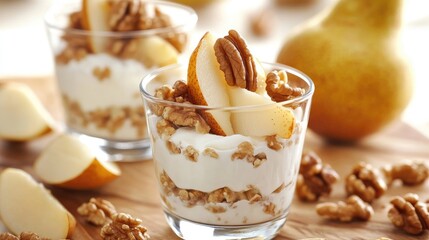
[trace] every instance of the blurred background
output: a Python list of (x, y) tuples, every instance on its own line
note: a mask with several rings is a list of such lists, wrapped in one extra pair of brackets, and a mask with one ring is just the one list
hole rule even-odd
[[(247, 41), (252, 52), (262, 61), (275, 61), (282, 44), (294, 28), (296, 26), (304, 22), (335, 2), (335, 0), (289, 0), (296, 3), (288, 5), (288, 0), (213, 0), (208, 4), (202, 4), (201, 1), (181, 0), (181, 2), (199, 2), (198, 6), (192, 5), (196, 9), (199, 16), (199, 21), (193, 35), (190, 46), (194, 46), (205, 31), (212, 31), (220, 35), (226, 34), (229, 29), (237, 29)], [(43, 21), (43, 15), (54, 0), (0, 0), (0, 79), (23, 76), (53, 76), (53, 62)], [(402, 44), (414, 71), (415, 91), (410, 104), (403, 114), (402, 119), (429, 136), (429, 111), (427, 106), (429, 102), (429, 70), (429, 2), (418, 0), (404, 0), (403, 15), (404, 31)], [(262, 24), (255, 27), (255, 22)]]

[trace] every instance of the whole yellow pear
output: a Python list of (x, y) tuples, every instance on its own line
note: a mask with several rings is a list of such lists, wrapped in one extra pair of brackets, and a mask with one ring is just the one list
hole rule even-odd
[(309, 128), (320, 135), (332, 140), (349, 142), (358, 140), (379, 130), (397, 118), (407, 105), (412, 94), (412, 80), (407, 62), (400, 51), (398, 44), (401, 21), (402, 0), (339, 0), (334, 6), (305, 25), (299, 26), (289, 39), (285, 42), (276, 61), (296, 68), (309, 75), (315, 83), (316, 89), (313, 100), (309, 123)]

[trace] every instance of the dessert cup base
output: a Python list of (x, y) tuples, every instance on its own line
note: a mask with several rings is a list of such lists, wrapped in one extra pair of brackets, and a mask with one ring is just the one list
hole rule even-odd
[(183, 219), (164, 210), (165, 216), (169, 225), (175, 233), (178, 236), (183, 239), (190, 240), (202, 240), (200, 239), (208, 240), (215, 239), (223, 240), (242, 239), (242, 240), (249, 239), (258, 240), (273, 239), (285, 223), (286, 221), (286, 215), (268, 222), (248, 225), (236, 225), (232, 226), (224, 225), (214, 225), (204, 224)]
[(103, 159), (114, 162), (132, 162), (139, 161), (148, 160), (152, 159), (152, 152), (150, 143), (150, 139), (137, 140), (133, 141), (122, 141), (112, 140), (95, 137), (80, 133), (71, 129), (67, 129), (69, 133), (78, 137), (82, 142), (86, 144), (96, 152), (97, 156), (99, 156)]

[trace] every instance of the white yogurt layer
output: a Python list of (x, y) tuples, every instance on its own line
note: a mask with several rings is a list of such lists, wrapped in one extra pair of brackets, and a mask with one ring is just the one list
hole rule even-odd
[[(56, 67), (58, 82), (61, 93), (66, 95), (71, 100), (77, 102), (84, 111), (90, 111), (99, 108), (105, 108), (111, 106), (129, 106), (131, 107), (143, 105), (139, 91), (139, 83), (144, 75), (148, 70), (140, 63), (132, 59), (124, 60), (118, 59), (107, 54), (99, 53), (101, 54), (91, 54), (79, 61), (73, 60), (66, 64), (57, 64)], [(110, 69), (110, 77), (100, 80), (93, 74), (93, 70), (97, 67), (103, 69), (107, 67)]]
[[(198, 190), (204, 192), (210, 192), (220, 188), (225, 187), (237, 192), (248, 190), (251, 186), (259, 190), (264, 199), (269, 198), (277, 204), (276, 209), (288, 209), (294, 192), (294, 187), (288, 187), (278, 194), (272, 193), (281, 185), (294, 186), (299, 166), (303, 144), (297, 132), (289, 140), (281, 140), (284, 148), (277, 151), (269, 148), (265, 139), (252, 138), (240, 135), (222, 136), (211, 134), (201, 134), (190, 128), (178, 128), (169, 140), (182, 149), (191, 146), (197, 150), (199, 154), (196, 162), (191, 161), (183, 154), (174, 154), (169, 151), (164, 140), (159, 135), (156, 129), (150, 129), (154, 136), (153, 147), (153, 157), (156, 162), (158, 175), (165, 171), (178, 188)], [(206, 206), (198, 206), (188, 207), (171, 195), (168, 199), (173, 209), (174, 213), (190, 220), (213, 224), (243, 224), (243, 218), (247, 217), (247, 223), (255, 223), (274, 218), (274, 216), (264, 213), (260, 204), (250, 204), (246, 201), (229, 206), (228, 210), (224, 213), (213, 213), (205, 209)], [(238, 145), (246, 141), (251, 143), (254, 147), (254, 154), (265, 153), (267, 159), (260, 166), (255, 167), (244, 159), (231, 160), (231, 156), (237, 151)], [(202, 154), (207, 147), (213, 149), (220, 157), (215, 158)], [(156, 128), (156, 121), (160, 118), (153, 116), (149, 118), (151, 128)], [(220, 222), (217, 217), (222, 218)]]
[[(139, 91), (139, 84), (143, 76), (150, 70), (140, 63), (134, 60), (123, 60), (101, 53), (88, 55), (80, 61), (73, 60), (65, 64), (56, 64), (56, 70), (59, 87), (62, 95), (66, 96), (69, 100), (78, 104), (83, 112), (89, 112), (112, 107), (127, 107), (134, 108), (141, 107), (143, 104)], [(85, 126), (74, 123), (71, 127), (78, 131), (93, 136), (121, 140), (129, 140), (142, 139), (138, 135), (136, 128), (132, 126), (130, 120), (126, 120), (114, 133), (105, 129), (97, 127), (91, 122)], [(110, 76), (101, 80), (96, 77), (93, 73), (95, 68), (105, 69), (109, 68), (110, 72)]]

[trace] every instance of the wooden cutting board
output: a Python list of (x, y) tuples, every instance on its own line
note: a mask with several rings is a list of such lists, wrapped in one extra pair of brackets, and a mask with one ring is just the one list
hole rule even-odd
[[(100, 239), (99, 234), (100, 228), (89, 225), (76, 213), (76, 208), (91, 197), (101, 197), (112, 202), (120, 212), (125, 212), (142, 219), (143, 223), (149, 230), (152, 239), (178, 239), (168, 226), (162, 212), (153, 167), (153, 162), (148, 161), (120, 164), (123, 174), (119, 179), (99, 189), (91, 191), (72, 191), (48, 186), (52, 192), (77, 219), (77, 226), (72, 239)], [(352, 145), (336, 145), (325, 142), (314, 134), (308, 131), (306, 138), (305, 149), (313, 150), (320, 155), (323, 160), (339, 172), (341, 179), (335, 186), (332, 195), (321, 201), (333, 201), (344, 200), (344, 178), (350, 171), (353, 166), (360, 161), (365, 161), (377, 167), (407, 159), (412, 159), (429, 161), (429, 140), (411, 127), (401, 122), (397, 122), (385, 130), (358, 144)], [(424, 185), (416, 187), (403, 187), (398, 184), (391, 187), (384, 196), (374, 203), (375, 214), (369, 222), (338, 223), (325, 220), (317, 216), (315, 212), (315, 203), (303, 203), (295, 199), (292, 205), (287, 222), (275, 239), (279, 240), (318, 237), (330, 239), (361, 239), (370, 240), (385, 237), (397, 240), (403, 240), (414, 239), (418, 240), (429, 239), (429, 230), (418, 236), (411, 236), (392, 226), (387, 217), (389, 206), (388, 202), (393, 196), (402, 195), (408, 192), (418, 193), (423, 200), (429, 199), (429, 180)], [(15, 167), (23, 169), (34, 176), (32, 164), (40, 152), (58, 133), (24, 144), (11, 143), (0, 141), (0, 170), (9, 167)], [(54, 81), (51, 77), (38, 78), (4, 79), (0, 81), (16, 81), (23, 82), (31, 86), (54, 117), (58, 120), (62, 119), (61, 109)]]

